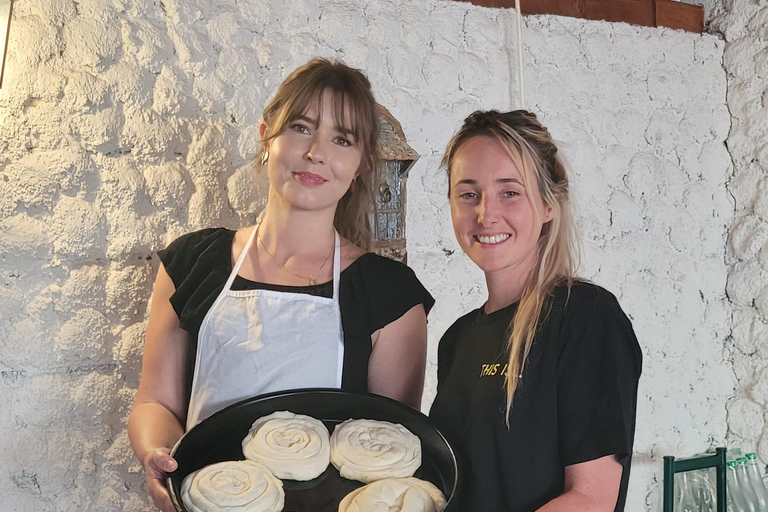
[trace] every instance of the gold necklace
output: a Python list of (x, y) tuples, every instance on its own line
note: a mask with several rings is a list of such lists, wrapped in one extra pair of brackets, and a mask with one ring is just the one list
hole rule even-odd
[[(267, 249), (260, 236), (257, 234), (256, 236), (258, 241), (261, 245), (264, 250), (279, 267), (285, 271), (297, 277), (308, 280), (308, 286), (314, 286), (316, 283), (315, 279), (313, 275), (308, 276), (308, 277), (294, 272), (288, 269), (278, 262), (272, 253)], [(335, 243), (331, 246), (331, 250), (326, 258), (318, 270), (319, 273), (328, 261), (333, 253), (335, 248)]]

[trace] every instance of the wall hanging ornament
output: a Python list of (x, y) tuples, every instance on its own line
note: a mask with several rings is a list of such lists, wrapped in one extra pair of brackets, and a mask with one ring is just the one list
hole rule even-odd
[(405, 263), (407, 258), (406, 249), (406, 181), (408, 173), (419, 157), (418, 153), (408, 145), (401, 125), (388, 110), (378, 104), (380, 136), (379, 143), (379, 151), (382, 157), (382, 164), (373, 177), (372, 192), (374, 199), (374, 211), (370, 220), (373, 234), (373, 250), (378, 254)]

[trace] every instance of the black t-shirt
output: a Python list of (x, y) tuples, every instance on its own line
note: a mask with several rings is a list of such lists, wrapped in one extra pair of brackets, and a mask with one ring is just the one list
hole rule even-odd
[[(368, 360), (372, 351), (371, 335), (377, 330), (396, 320), (417, 304), (423, 304), (427, 314), (434, 304), (434, 300), (410, 268), (396, 261), (367, 252), (341, 272), (339, 287), (339, 301), (344, 339), (344, 360), (342, 376), (342, 389), (359, 392), (367, 392)], [(222, 290), (232, 270), (231, 250), (235, 231), (223, 228), (210, 228), (184, 235), (173, 242), (158, 254), (176, 289), (170, 301), (179, 319), (181, 328), (189, 333), (187, 376), (187, 394), (190, 390), (196, 355), (198, 333), (204, 317)], [(232, 290), (267, 289), (333, 297), (333, 281), (311, 286), (282, 286), (255, 282), (236, 276), (232, 286)]]
[(634, 433), (637, 387), (641, 371), (642, 355), (630, 322), (611, 293), (595, 285), (578, 282), (573, 284), (569, 297), (566, 286), (558, 287), (545, 305), (535, 339), (514, 398), (508, 428), (505, 422), (505, 379), (508, 356), (506, 341), (509, 324), (515, 313), (517, 304), (489, 314), (480, 309), (471, 312), (454, 323), (441, 339), (438, 354), (438, 391), (429, 415), (458, 453), (462, 481), (458, 510), (492, 512), (532, 512), (564, 492), (564, 467), (615, 453), (624, 468), (616, 511), (624, 511)]

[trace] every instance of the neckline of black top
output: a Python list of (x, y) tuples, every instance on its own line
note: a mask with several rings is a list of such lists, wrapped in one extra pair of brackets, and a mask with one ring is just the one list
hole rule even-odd
[[(266, 289), (276, 289), (282, 291), (290, 289), (290, 290), (303, 291), (311, 291), (321, 289), (333, 284), (333, 279), (325, 282), (312, 285), (287, 285), (271, 283), (267, 283), (251, 280), (237, 274), (234, 279), (240, 282), (240, 284)], [(351, 263), (348, 267), (341, 271), (342, 275), (357, 265), (359, 261), (368, 256), (375, 255), (375, 253), (370, 252), (366, 252)], [(231, 273), (231, 264), (229, 270)]]
[(476, 322), (479, 324), (487, 325), (503, 319), (510, 321), (514, 315), (517, 309), (519, 303), (516, 302), (490, 313), (486, 313), (485, 308), (485, 304), (476, 310), (477, 311), (476, 318)]

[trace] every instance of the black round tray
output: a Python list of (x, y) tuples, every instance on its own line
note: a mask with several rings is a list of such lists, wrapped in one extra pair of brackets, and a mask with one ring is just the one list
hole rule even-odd
[[(188, 512), (180, 498), (181, 483), (187, 475), (207, 465), (229, 460), (244, 460), (241, 443), (255, 419), (283, 410), (306, 415), (322, 420), (331, 433), (337, 424), (350, 418), (381, 420), (403, 425), (418, 437), (422, 444), (422, 464), (414, 476), (431, 482), (444, 493), (448, 502), (445, 512), (451, 511), (451, 497), (457, 493), (459, 473), (455, 455), (449, 444), (425, 415), (397, 401), (377, 395), (353, 393), (336, 389), (300, 389), (257, 396), (232, 405), (216, 413), (194, 427), (179, 440), (170, 454), (178, 461), (178, 469), (169, 475), (167, 483), (173, 504), (178, 512)], [(336, 512), (340, 501), (348, 493), (365, 484), (342, 478), (332, 464), (327, 471), (310, 482), (283, 480), (286, 498), (284, 510), (295, 512)]]

